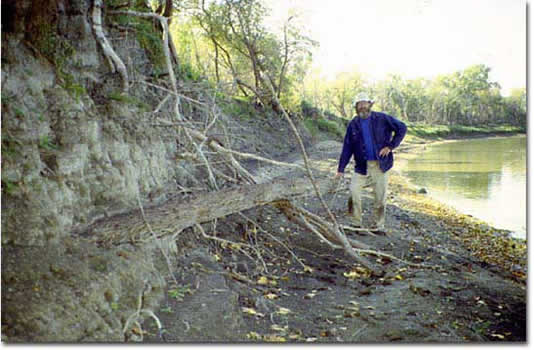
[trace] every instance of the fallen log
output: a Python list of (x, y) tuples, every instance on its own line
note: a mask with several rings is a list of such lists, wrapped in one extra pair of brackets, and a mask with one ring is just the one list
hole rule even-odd
[[(82, 234), (101, 244), (111, 244), (115, 245), (128, 242), (142, 242), (152, 238), (147, 226), (148, 224), (159, 238), (181, 231), (198, 223), (206, 222), (255, 207), (268, 204), (282, 199), (287, 200), (295, 196), (311, 191), (310, 181), (306, 178), (299, 178), (295, 179), (285, 179), (263, 184), (244, 185), (237, 188), (225, 189), (213, 192), (204, 192), (194, 199), (187, 202), (178, 199), (170, 201), (158, 207), (145, 209), (145, 220), (139, 210), (130, 213), (99, 220), (88, 227)], [(326, 193), (335, 191), (335, 182), (329, 178), (316, 181), (321, 192)]]
[[(290, 201), (292, 197), (303, 194), (312, 190), (309, 179), (304, 178), (282, 179), (270, 183), (247, 185), (235, 188), (203, 193), (193, 200), (186, 202), (179, 200), (172, 200), (159, 207), (144, 209), (144, 216), (140, 210), (131, 213), (100, 220), (92, 224), (81, 234), (100, 245), (106, 246), (117, 245), (125, 243), (143, 243), (151, 240), (176, 235), (186, 228), (259, 206), (271, 204), (280, 209), (280, 203), (284, 203), (285, 210), (281, 211), (287, 215), (292, 215), (296, 212), (306, 214), (309, 220), (311, 214), (303, 209), (293, 205)], [(323, 178), (316, 181), (318, 190), (323, 194), (335, 191), (337, 183), (331, 178)], [(315, 226), (329, 240), (335, 243), (340, 243), (335, 235), (329, 234), (324, 224), (319, 223), (317, 219), (300, 225), (310, 230), (310, 225)], [(380, 273), (379, 269), (361, 256), (357, 255), (356, 260), (376, 273)], [(358, 248), (370, 248), (362, 243), (355, 240), (350, 240), (351, 246)]]

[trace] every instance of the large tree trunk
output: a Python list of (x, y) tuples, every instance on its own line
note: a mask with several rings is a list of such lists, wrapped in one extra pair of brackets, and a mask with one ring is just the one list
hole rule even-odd
[[(158, 237), (173, 234), (181, 231), (198, 223), (206, 222), (255, 207), (292, 197), (313, 190), (308, 178), (298, 178), (262, 184), (245, 185), (235, 189), (228, 189), (212, 192), (203, 193), (190, 202), (176, 201), (171, 201), (158, 208), (150, 209), (145, 209), (146, 223), (139, 211), (127, 215), (127, 219), (123, 216), (114, 217), (96, 222), (87, 229), (84, 234), (93, 238), (96, 242), (108, 244), (117, 244), (129, 242), (143, 241), (150, 238), (151, 234), (147, 227), (147, 222)], [(336, 184), (330, 177), (317, 182), (320, 191), (324, 193), (335, 190)]]
[[(171, 201), (158, 208), (141, 210), (132, 213), (98, 221), (90, 226), (82, 235), (101, 245), (108, 246), (126, 243), (143, 243), (155, 238), (162, 238), (168, 236), (176, 237), (182, 230), (200, 223), (207, 222), (262, 205), (271, 204), (280, 209), (292, 221), (311, 231), (332, 246), (348, 251), (354, 259), (380, 276), (382, 270), (356, 252), (351, 248), (368, 249), (368, 246), (356, 240), (347, 240), (346, 236), (335, 231), (335, 227), (304, 209), (293, 206), (288, 199), (312, 190), (310, 180), (306, 178), (297, 179), (283, 180), (262, 184), (255, 184), (242, 186), (236, 189), (227, 189), (214, 192), (203, 193), (193, 200), (185, 203), (177, 200)], [(337, 182), (331, 178), (316, 180), (317, 191), (323, 194), (335, 191)]]

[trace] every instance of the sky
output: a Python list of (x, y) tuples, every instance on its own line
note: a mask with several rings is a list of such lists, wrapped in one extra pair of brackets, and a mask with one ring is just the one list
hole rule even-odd
[(312, 38), (319, 42), (320, 46), (314, 56), (314, 66), (320, 68), (327, 78), (332, 78), (340, 72), (358, 70), (373, 81), (386, 78), (389, 73), (396, 73), (408, 79), (421, 77), (432, 78), (439, 74), (449, 74), (476, 64), (484, 64), (491, 68), (489, 80), (498, 82), (502, 88), (501, 93), (507, 96), (511, 88), (526, 88), (527, 42), (526, 0), (288, 0), (268, 0), (268, 6), (272, 8), (272, 24), (287, 17), (289, 10), (295, 9)]

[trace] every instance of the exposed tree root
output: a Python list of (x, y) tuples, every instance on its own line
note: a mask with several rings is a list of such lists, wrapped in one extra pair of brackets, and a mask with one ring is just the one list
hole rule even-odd
[(97, 42), (99, 43), (108, 62), (112, 71), (120, 74), (122, 82), (122, 93), (128, 93), (129, 80), (126, 67), (120, 57), (116, 54), (104, 33), (102, 27), (102, 14), (103, 0), (94, 0), (92, 14), (93, 28)]

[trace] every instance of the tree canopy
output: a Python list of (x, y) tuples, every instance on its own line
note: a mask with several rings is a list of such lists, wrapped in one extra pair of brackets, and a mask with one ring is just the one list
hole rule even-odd
[[(287, 17), (277, 33), (265, 24), (270, 12), (267, 1), (257, 0), (161, 0), (152, 2), (153, 7), (167, 14), (172, 13), (171, 31), (179, 60), (179, 71), (187, 78), (208, 80), (227, 95), (245, 99), (252, 103), (276, 110), (275, 97), (294, 115), (303, 116), (302, 105), (313, 106), (324, 113), (331, 113), (344, 118), (351, 118), (354, 111), (351, 105), (353, 96), (362, 91), (370, 93), (376, 101), (376, 108), (406, 121), (446, 125), (509, 124), (526, 127), (526, 88), (514, 90), (508, 98), (501, 95), (499, 84), (489, 79), (490, 67), (483, 64), (476, 64), (455, 72), (438, 75), (432, 79), (407, 79), (396, 73), (379, 82), (366, 80), (364, 72), (357, 71), (357, 61), (353, 71), (337, 75), (335, 79), (326, 81), (318, 71), (311, 71), (313, 48), (320, 44), (304, 34), (306, 29), (299, 23), (298, 13)], [(168, 10), (172, 2), (174, 11)]]

